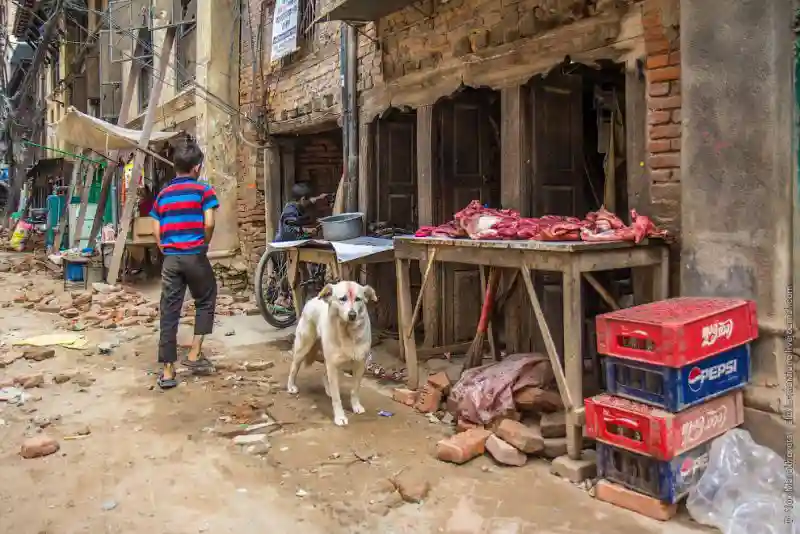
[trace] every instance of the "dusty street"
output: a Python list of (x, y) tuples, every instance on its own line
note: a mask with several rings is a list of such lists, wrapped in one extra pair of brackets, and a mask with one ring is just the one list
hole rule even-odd
[[(180, 388), (166, 393), (153, 388), (157, 334), (152, 326), (136, 326), (114, 330), (91, 329), (81, 332), (90, 343), (82, 350), (57, 347), (54, 357), (40, 361), (19, 358), (0, 371), (0, 383), (24, 375), (43, 375), (42, 385), (25, 390), (30, 396), (22, 405), (0, 401), (0, 532), (17, 534), (140, 533), (394, 533), (614, 533), (624, 534), (675, 533), (695, 531), (685, 518), (664, 525), (594, 500), (585, 490), (550, 475), (545, 461), (533, 461), (523, 468), (501, 468), (485, 456), (463, 466), (446, 465), (432, 457), (433, 445), (450, 430), (391, 400), (388, 387), (368, 379), (363, 400), (367, 414), (350, 418), (350, 427), (338, 428), (332, 424), (330, 404), (322, 389), (317, 366), (300, 372), (300, 397), (287, 396), (284, 386), (288, 368), (286, 342), (258, 317), (225, 317), (207, 349), (220, 364), (217, 374), (207, 377), (184, 376)], [(60, 316), (7, 305), (0, 309), (0, 359), (22, 349), (10, 347), (16, 339), (57, 332), (64, 320)], [(35, 280), (36, 289), (61, 291), (60, 282), (43, 273), (0, 273), (0, 303), (11, 302), (25, 282)], [(265, 422), (271, 448), (258, 456), (231, 442), (234, 424)], [(22, 441), (41, 432), (60, 441), (58, 453), (27, 460), (19, 456)], [(405, 488), (429, 484), (430, 491), (421, 503), (404, 503), (391, 480)], [(192, 327), (183, 325), (182, 339), (188, 341)], [(98, 350), (99, 343), (111, 343), (110, 354)], [(378, 415), (380, 409), (394, 413), (390, 418)]]

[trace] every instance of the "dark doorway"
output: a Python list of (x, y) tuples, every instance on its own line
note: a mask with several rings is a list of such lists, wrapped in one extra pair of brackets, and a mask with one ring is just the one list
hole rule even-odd
[[(456, 212), (464, 208), (473, 200), (478, 200), (483, 204), (499, 207), (500, 195), (500, 98), (498, 92), (485, 89), (467, 89), (450, 98), (440, 101), (436, 106), (435, 126), (437, 130), (438, 158), (436, 164), (438, 189), (440, 193), (435, 216), (437, 225), (450, 220)], [(441, 312), (444, 344), (473, 340), (480, 315), (481, 289), (479, 270), (474, 267), (461, 264), (445, 264), (442, 274), (442, 295)]]

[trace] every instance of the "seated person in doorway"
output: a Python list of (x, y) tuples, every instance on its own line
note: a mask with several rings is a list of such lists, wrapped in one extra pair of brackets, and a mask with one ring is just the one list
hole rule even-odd
[(303, 227), (316, 224), (316, 220), (309, 214), (310, 209), (318, 203), (329, 199), (331, 195), (325, 194), (314, 196), (311, 187), (306, 183), (297, 183), (291, 189), (292, 200), (286, 203), (280, 216), (277, 234), (275, 238), (275, 242), (280, 242), (300, 240), (306, 237)]

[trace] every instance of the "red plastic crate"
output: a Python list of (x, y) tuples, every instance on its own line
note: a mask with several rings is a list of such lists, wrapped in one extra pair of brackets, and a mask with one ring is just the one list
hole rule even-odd
[(596, 327), (598, 353), (610, 356), (670, 367), (682, 367), (754, 340), (758, 334), (755, 302), (738, 299), (682, 297), (629, 308), (597, 316)]
[(740, 390), (676, 414), (615, 396), (604, 394), (585, 400), (587, 436), (600, 442), (661, 460), (668, 461), (706, 442), (743, 423), (743, 395)]

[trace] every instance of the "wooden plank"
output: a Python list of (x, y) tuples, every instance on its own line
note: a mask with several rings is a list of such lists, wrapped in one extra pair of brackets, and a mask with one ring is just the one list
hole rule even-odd
[[(137, 194), (138, 180), (143, 168), (145, 153), (137, 151), (134, 161), (131, 180), (126, 192), (126, 200), (120, 222), (120, 228), (117, 236), (111, 264), (108, 274), (108, 283), (113, 284), (117, 282), (120, 270), (127, 237), (132, 221)], [(176, 32), (176, 26), (168, 26), (159, 59), (157, 72), (154, 73), (155, 82), (150, 96), (141, 134), (138, 146), (146, 149), (149, 145), (158, 106), (167, 70), (172, 53)]]
[(637, 245), (629, 241), (599, 242), (571, 241), (558, 242), (525, 240), (514, 241), (508, 240), (481, 240), (429, 237), (395, 237), (396, 242), (421, 244), (425, 245), (448, 246), (488, 249), (503, 249), (557, 252), (565, 254), (575, 252), (592, 252), (609, 250), (642, 248), (654, 243), (661, 243), (657, 241), (644, 241)]
[(520, 268), (520, 270), (530, 302), (532, 307), (545, 344), (546, 349), (561, 397), (568, 412), (572, 410), (574, 405), (564, 372), (548, 325), (546, 320), (538, 297), (535, 292), (531, 275), (527, 267)]
[(264, 150), (264, 180), (265, 208), (266, 238), (268, 243), (274, 239), (277, 232), (281, 210), (282, 210), (280, 194), (281, 185), (282, 181), (281, 176), (281, 162), (279, 146), (274, 141)]
[(573, 459), (580, 459), (583, 440), (582, 426), (575, 424), (573, 409), (580, 408), (583, 404), (583, 303), (581, 282), (582, 278), (579, 270), (573, 268), (572, 272), (563, 274), (563, 314), (564, 336), (564, 369), (568, 394), (571, 404), (568, 409), (567, 440), (568, 456)]
[(606, 290), (593, 274), (589, 273), (583, 273), (583, 275), (589, 283), (601, 297), (611, 308), (613, 310), (619, 310), (620, 306), (610, 293)]
[[(499, 361), (499, 353), (498, 349), (499, 345), (493, 325), (493, 321), (490, 316), (487, 328), (487, 340), (489, 344), (492, 357), (495, 361)], [(487, 289), (488, 279), (486, 272), (487, 269), (482, 266), (479, 267), (481, 287), (483, 297), (483, 301), (485, 301), (486, 289)], [(493, 298), (496, 300), (498, 291), (496, 292)], [(485, 302), (481, 302), (482, 307)]]
[(303, 299), (298, 289), (298, 274), (300, 261), (299, 260), (299, 253), (298, 249), (290, 249), (286, 251), (287, 261), (287, 278), (290, 288), (295, 309), (296, 317), (299, 321), (304, 303), (303, 300), (305, 294), (303, 290), (302, 295)]
[[(108, 157), (112, 160), (105, 169), (102, 180), (102, 186), (97, 208), (97, 215), (91, 228), (88, 247), (93, 249), (102, 227), (103, 218), (110, 195), (113, 180), (121, 152), (116, 150), (109, 153)], [(141, 63), (134, 58), (123, 92), (121, 105), (119, 110), (117, 123), (123, 127), (127, 124), (133, 96), (137, 89), (139, 77), (141, 72)], [(140, 28), (137, 33), (136, 43), (133, 58), (144, 56), (145, 28)]]
[(280, 160), (282, 168), (282, 176), (281, 197), (280, 204), (283, 205), (291, 199), (291, 190), (296, 182), (296, 148), (294, 140), (282, 140), (280, 147)]
[(425, 289), (429, 282), (431, 277), (437, 252), (438, 251), (434, 248), (428, 258), (419, 295), (417, 299), (411, 319), (411, 323), (407, 332), (406, 333), (406, 337), (410, 337), (414, 334), (414, 329), (418, 316), (423, 299)]
[(70, 246), (74, 247), (78, 246), (83, 236), (82, 236), (88, 204), (88, 198), (94, 179), (95, 169), (93, 164), (86, 164), (86, 179), (83, 184), (81, 191), (80, 204), (73, 241)]
[(401, 334), (408, 330), (411, 323), (411, 298), (410, 275), (410, 261), (397, 259), (395, 263), (397, 278), (398, 326), (401, 333), (400, 340), (400, 344), (402, 348), (408, 373), (407, 387), (415, 391), (419, 386), (419, 374), (415, 336), (408, 337)]
[[(416, 138), (418, 206), (418, 226), (430, 226), (436, 222), (435, 203), (437, 189), (435, 177), (435, 145), (436, 141), (434, 123), (434, 105), (418, 107), (416, 116), (417, 124)], [(441, 283), (441, 269), (438, 265), (432, 274), (432, 278), (423, 293), (423, 305), (422, 312), (425, 335), (424, 346), (431, 347), (439, 344), (441, 340), (440, 305)], [(422, 261), (419, 266), (422, 270)], [(428, 255), (433, 251), (429, 250)]]
[(653, 286), (652, 295), (653, 301), (659, 301), (669, 298), (669, 280), (670, 276), (669, 267), (669, 254), (670, 252), (668, 247), (661, 247), (661, 259), (660, 263), (654, 266), (652, 276)]
[(361, 123), (359, 139), (360, 146), (359, 153), (359, 162), (358, 201), (359, 211), (365, 214), (367, 221), (371, 221), (376, 220), (375, 210), (373, 198), (376, 184), (376, 176), (374, 170), (373, 141), (375, 133), (374, 122), (367, 122)]
[[(58, 227), (54, 237), (53, 252), (59, 252), (69, 217), (69, 207), (71, 200), (75, 193), (76, 185), (80, 175), (81, 168), (83, 165), (83, 161), (75, 161), (73, 164), (73, 170), (70, 183), (68, 187), (67, 194), (58, 219)], [(85, 155), (88, 151), (84, 150), (81, 154)]]
[[(532, 207), (531, 196), (531, 142), (530, 137), (532, 117), (529, 108), (529, 88), (518, 85), (501, 90), (501, 141), (502, 145), (501, 172), (501, 203), (503, 208), (518, 210), (524, 216), (530, 216)], [(530, 329), (524, 327), (528, 313), (528, 305), (524, 288), (521, 284), (513, 290), (503, 311), (506, 348), (509, 353), (520, 352), (525, 348), (529, 348), (532, 342)]]

